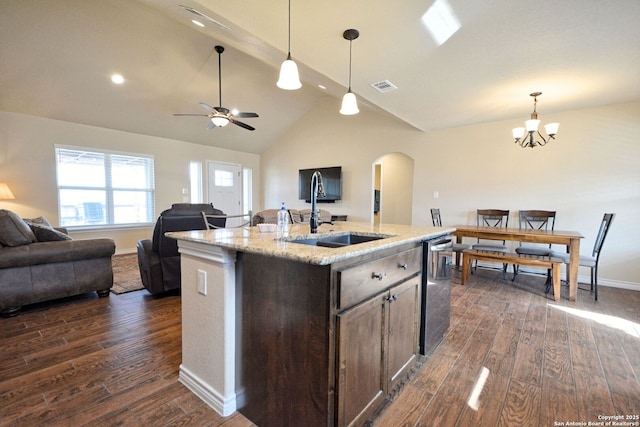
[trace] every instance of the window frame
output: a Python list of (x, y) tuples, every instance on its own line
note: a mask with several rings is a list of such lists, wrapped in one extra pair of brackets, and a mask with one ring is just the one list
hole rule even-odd
[[(55, 144), (54, 149), (56, 180), (56, 190), (59, 225), (73, 231), (84, 230), (132, 228), (153, 226), (156, 217), (155, 196), (155, 159), (154, 155), (101, 149), (97, 148)], [(59, 155), (61, 150), (105, 156), (104, 169), (104, 186), (89, 186), (60, 184), (59, 164)], [(105, 223), (95, 224), (63, 224), (61, 193), (65, 190), (92, 190), (105, 191)], [(118, 187), (113, 186), (113, 165), (111, 160), (114, 156), (136, 159), (144, 159), (149, 162), (145, 170), (149, 186), (144, 188)], [(149, 221), (139, 222), (115, 223), (115, 214), (114, 193), (123, 191), (146, 192), (148, 201), (147, 214)]]

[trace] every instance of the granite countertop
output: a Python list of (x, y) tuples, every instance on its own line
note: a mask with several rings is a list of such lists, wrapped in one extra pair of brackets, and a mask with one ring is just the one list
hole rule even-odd
[[(203, 244), (241, 252), (259, 253), (265, 255), (294, 260), (311, 264), (326, 265), (353, 257), (412, 242), (417, 242), (433, 238), (454, 232), (455, 227), (440, 227), (385, 224), (375, 226), (369, 223), (349, 222), (338, 221), (333, 224), (321, 224), (317, 234), (309, 234), (309, 224), (295, 224), (291, 225), (288, 241), (276, 241), (276, 232), (262, 233), (256, 226), (250, 227), (209, 230), (201, 230), (174, 232), (165, 233), (167, 236), (178, 240)], [(383, 239), (336, 248), (330, 248), (294, 243), (298, 239), (321, 238), (348, 232), (359, 234), (380, 234), (390, 236)]]

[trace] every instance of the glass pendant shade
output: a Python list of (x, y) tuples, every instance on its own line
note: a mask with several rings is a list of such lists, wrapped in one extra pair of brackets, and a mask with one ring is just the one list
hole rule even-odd
[(296, 63), (291, 59), (291, 55), (289, 54), (286, 60), (282, 63), (280, 71), (279, 78), (276, 84), (279, 88), (287, 90), (294, 90), (299, 89), (302, 85), (299, 78), (298, 68)]
[(535, 119), (525, 120), (525, 125), (527, 132), (533, 132), (537, 131), (539, 126), (540, 120)]
[(553, 136), (558, 133), (559, 123), (549, 123), (544, 126), (545, 127), (545, 131), (549, 136)]
[(340, 110), (340, 114), (345, 115), (354, 115), (359, 113), (356, 96), (349, 90), (344, 96), (342, 102), (341, 108)]
[(215, 116), (211, 118), (212, 123), (216, 126), (218, 127), (222, 127), (226, 126), (229, 122), (229, 120), (227, 117), (221, 116)]
[(517, 139), (521, 139), (524, 136), (525, 132), (525, 128), (521, 127), (517, 127), (517, 128), (512, 129), (513, 138)]

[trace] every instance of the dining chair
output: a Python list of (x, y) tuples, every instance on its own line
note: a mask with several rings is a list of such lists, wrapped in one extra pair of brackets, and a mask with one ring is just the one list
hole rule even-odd
[[(508, 228), (509, 210), (489, 209), (478, 209), (476, 221), (477, 226), (497, 228)], [(499, 244), (497, 240), (478, 239), (476, 244), (472, 245), (472, 250), (491, 252), (506, 253), (508, 249), (504, 240), (502, 240), (502, 244)], [(503, 264), (503, 277), (506, 281), (507, 268), (508, 264)]]
[[(594, 292), (596, 302), (598, 299), (598, 281), (597, 281), (599, 261), (603, 245), (610, 228), (612, 222), (615, 217), (616, 213), (605, 213), (602, 220), (598, 233), (596, 237), (593, 249), (591, 256), (585, 256), (581, 255), (579, 258), (579, 266), (590, 268), (590, 291)], [(552, 251), (552, 256), (562, 259), (564, 263), (568, 265), (570, 261), (570, 257), (568, 253)]]
[[(518, 216), (520, 229), (531, 230), (553, 230), (555, 225), (556, 211), (536, 210), (520, 210)], [(516, 253), (523, 256), (550, 256), (552, 252), (551, 248), (551, 244), (547, 245), (540, 245), (528, 244), (524, 245), (521, 241), (515, 251)], [(546, 293), (550, 292), (551, 284), (551, 270), (547, 271)], [(519, 266), (514, 264), (512, 281), (514, 281), (519, 272)]]
[[(437, 274), (437, 270), (440, 265), (440, 258), (443, 256), (453, 257), (453, 253), (459, 253), (462, 257), (462, 252), (466, 249), (470, 249), (472, 245), (460, 243), (456, 243), (450, 238), (442, 238), (444, 239), (439, 239), (432, 243), (430, 247), (433, 253), (432, 262), (432, 267), (435, 277), (439, 277)], [(433, 227), (442, 227), (442, 221), (439, 207), (430, 209), (432, 220)]]

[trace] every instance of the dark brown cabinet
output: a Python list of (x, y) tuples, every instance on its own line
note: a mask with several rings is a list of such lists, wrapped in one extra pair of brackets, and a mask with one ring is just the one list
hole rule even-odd
[(418, 242), (385, 249), (326, 265), (314, 265), (252, 253), (239, 253), (236, 266), (238, 301), (236, 312), (238, 319), (236, 391), (239, 411), (259, 426), (332, 426), (361, 425), (384, 400), (389, 392), (414, 364), (418, 353), (421, 291), (422, 245)]
[(338, 419), (337, 426), (361, 425), (383, 401), (391, 389), (402, 379), (403, 375), (411, 366), (417, 355), (420, 276), (415, 277), (338, 314)]

